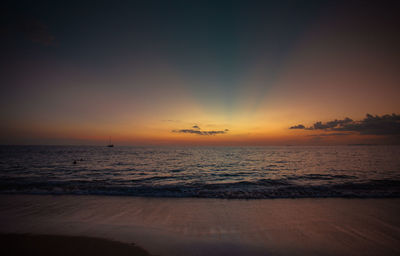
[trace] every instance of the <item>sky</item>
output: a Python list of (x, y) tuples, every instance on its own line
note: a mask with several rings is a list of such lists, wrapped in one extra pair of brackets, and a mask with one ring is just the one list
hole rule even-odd
[(0, 144), (28, 144), (105, 145), (111, 137), (115, 145), (325, 145), (350, 144), (400, 144), (400, 32), (400, 1), (216, 1), (194, 1), (7, 1), (1, 6), (0, 44)]

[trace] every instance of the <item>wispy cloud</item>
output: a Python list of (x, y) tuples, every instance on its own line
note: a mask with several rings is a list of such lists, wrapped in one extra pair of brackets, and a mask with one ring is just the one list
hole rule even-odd
[(186, 129), (172, 130), (173, 133), (179, 133), (192, 134), (208, 136), (214, 135), (225, 134), (229, 132), (229, 130), (228, 129), (220, 130), (209, 130), (207, 131), (201, 130), (199, 126), (195, 125), (191, 127), (193, 128), (191, 129)]
[(346, 133), (322, 133), (318, 134), (311, 134), (306, 136), (315, 137), (322, 137), (337, 136), (347, 136), (350, 134)]
[(180, 120), (166, 119), (160, 121), (165, 122), (179, 123), (182, 121)]

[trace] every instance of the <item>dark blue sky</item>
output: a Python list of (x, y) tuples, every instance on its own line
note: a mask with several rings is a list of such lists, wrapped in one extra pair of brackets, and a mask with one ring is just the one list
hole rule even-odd
[[(228, 91), (237, 86), (238, 77), (248, 68), (248, 64), (258, 58), (261, 50), (270, 61), (272, 68), (267, 71), (272, 78), (280, 64), (305, 30), (330, 7), (330, 1), (18, 1), (5, 8), (4, 23), (12, 36), (5, 54), (12, 58), (47, 59), (67, 63), (79, 67), (95, 69), (99, 72), (115, 68), (126, 69), (126, 63), (136, 59), (144, 61), (156, 56), (167, 60), (171, 65), (175, 65), (191, 79), (200, 84), (209, 83), (219, 85), (218, 90)], [(41, 43), (39, 38), (35, 45), (28, 39), (36, 33), (44, 33)], [(48, 42), (50, 47), (45, 47), (46, 33), (55, 39)], [(202, 94), (203, 88), (198, 88), (198, 93)], [(29, 26), (33, 22), (40, 24)], [(20, 37), (28, 37), (27, 41)], [(44, 30), (39, 26), (46, 26)]]

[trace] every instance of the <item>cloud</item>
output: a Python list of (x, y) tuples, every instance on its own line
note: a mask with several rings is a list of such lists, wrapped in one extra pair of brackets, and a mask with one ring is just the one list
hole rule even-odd
[(350, 131), (359, 132), (360, 134), (375, 135), (400, 135), (400, 115), (394, 114), (390, 115), (374, 116), (367, 113), (366, 118), (358, 122), (354, 122), (346, 124), (340, 127), (335, 128), (336, 131)]
[[(377, 115), (375, 116), (367, 114), (365, 118), (359, 121), (355, 121), (349, 118), (346, 118), (342, 120), (336, 120), (330, 121), (325, 123), (319, 122), (314, 123), (311, 127), (306, 127), (302, 124), (290, 127), (289, 129), (319, 130), (331, 131), (348, 132), (356, 132), (360, 134), (367, 135), (400, 135), (400, 115), (396, 114), (388, 115), (390, 114), (379, 116)], [(343, 132), (336, 135), (342, 134), (342, 136)]]
[(292, 126), (288, 129), (305, 129), (305, 126), (301, 124), (293, 126)]
[(22, 28), (27, 38), (32, 41), (32, 42), (41, 44), (45, 46), (49, 46), (54, 44), (55, 38), (49, 31), (47, 25), (37, 20), (32, 20), (28, 22), (25, 22), (22, 24)]
[(195, 128), (193, 129), (188, 129), (172, 130), (172, 132), (177, 133), (193, 134), (202, 135), (208, 136), (221, 134), (225, 134), (230, 131), (228, 129), (222, 130), (216, 130), (204, 131), (200, 130), (200, 128), (196, 125), (191, 128)]
[(335, 119), (335, 120), (324, 123), (320, 122), (316, 122), (312, 127), (306, 128), (304, 129), (313, 130), (324, 130), (333, 128), (343, 126), (349, 123), (353, 122), (353, 120), (347, 117), (345, 119), (341, 120), (339, 120)]
[(5, 20), (5, 21), (0, 27), (0, 34), (1, 36), (10, 40), (19, 40), (19, 38), (23, 38), (32, 42), (46, 46), (50, 46), (55, 44), (55, 37), (50, 33), (47, 25), (35, 18), (22, 16), (12, 16)]

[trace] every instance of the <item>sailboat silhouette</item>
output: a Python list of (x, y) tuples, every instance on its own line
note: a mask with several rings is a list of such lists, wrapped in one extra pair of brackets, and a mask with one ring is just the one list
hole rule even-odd
[(111, 142), (111, 135), (109, 138), (109, 145), (108, 143), (107, 147), (114, 147), (114, 146)]

